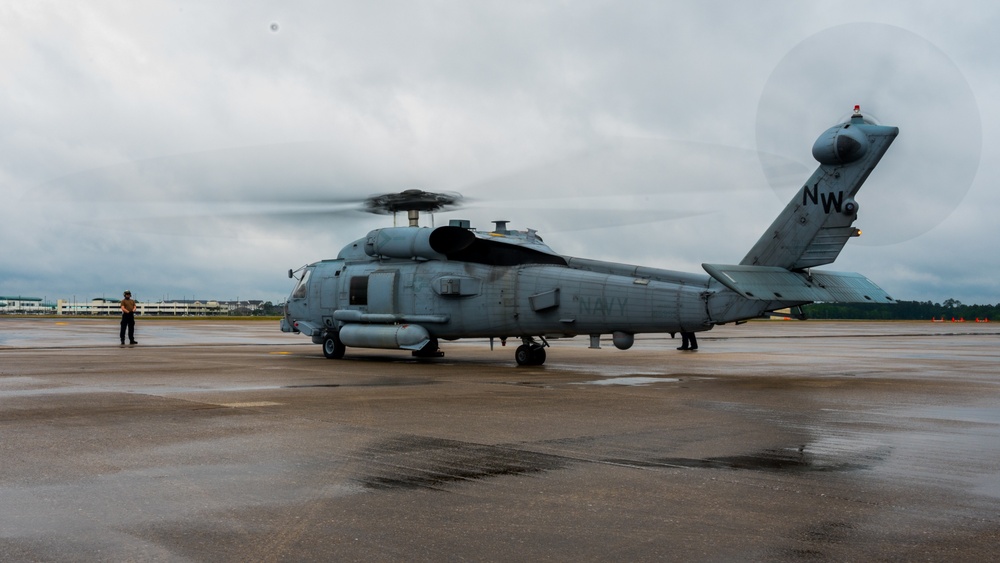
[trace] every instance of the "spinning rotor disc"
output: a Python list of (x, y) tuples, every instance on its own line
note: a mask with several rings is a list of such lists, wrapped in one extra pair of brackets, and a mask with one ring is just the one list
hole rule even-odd
[(463, 198), (460, 194), (452, 192), (428, 192), (417, 189), (410, 189), (403, 191), (372, 196), (364, 200), (365, 210), (371, 213), (380, 214), (394, 214), (401, 211), (411, 211), (431, 213), (443, 210), (453, 209), (459, 206)]

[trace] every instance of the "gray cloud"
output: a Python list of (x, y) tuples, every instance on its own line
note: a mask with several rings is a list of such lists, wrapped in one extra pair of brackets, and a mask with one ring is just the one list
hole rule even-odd
[[(997, 195), (989, 184), (995, 164), (984, 156), (995, 153), (997, 70), (991, 27), (1000, 10), (987, 3), (970, 4), (941, 19), (913, 3), (839, 4), (836, 9), (784, 1), (734, 7), (728, 3), (481, 3), (449, 5), (415, 2), (361, 3), (164, 3), (45, 6), (23, 1), (0, 9), (6, 30), (0, 42), (0, 186), (5, 200), (0, 257), (0, 292), (54, 297), (115, 295), (127, 284), (138, 296), (256, 297), (281, 301), (290, 288), (284, 271), (337, 253), (340, 247), (390, 219), (344, 213), (310, 216), (289, 213), (305, 209), (340, 210), (343, 200), (408, 187), (463, 191), (476, 205), (438, 218), (467, 217), (483, 228), (493, 219), (510, 219), (513, 227), (537, 227), (553, 247), (564, 253), (700, 272), (700, 263), (738, 261), (783, 205), (788, 195), (771, 184), (798, 185), (814, 166), (808, 151), (817, 134), (862, 102), (884, 122), (901, 126), (901, 136), (860, 196), (862, 226), (875, 247), (852, 241), (834, 268), (861, 271), (900, 298), (1000, 302), (986, 241), (998, 240)], [(867, 85), (868, 102), (843, 91)], [(885, 32), (882, 43), (853, 33)]]

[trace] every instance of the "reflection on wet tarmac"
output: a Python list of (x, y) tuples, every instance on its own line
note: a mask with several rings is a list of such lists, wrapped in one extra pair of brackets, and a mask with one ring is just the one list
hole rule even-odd
[[(279, 332), (278, 321), (269, 320), (232, 322), (228, 326), (239, 326), (239, 330), (229, 330), (226, 324), (218, 321), (178, 320), (163, 318), (148, 318), (138, 317), (136, 329), (136, 339), (140, 342), (139, 346), (284, 344), (291, 345), (308, 344), (309, 340), (301, 336)], [(23, 318), (9, 317), (0, 319), (0, 348), (55, 348), (72, 347), (119, 346), (119, 319), (115, 317), (53, 319), (49, 318)]]
[(687, 458), (661, 458), (653, 461), (657, 464), (675, 467), (729, 469), (779, 472), (814, 471), (847, 471), (863, 469), (870, 469), (889, 455), (888, 448), (861, 456), (847, 456), (839, 457), (827, 455), (821, 455), (807, 451), (805, 446), (771, 449), (745, 455), (712, 457), (695, 459)]
[(634, 386), (643, 386), (658, 383), (675, 383), (681, 380), (674, 378), (638, 377), (611, 377), (607, 379), (574, 383), (580, 385), (594, 385), (603, 386), (611, 385)]
[(554, 456), (502, 446), (493, 446), (415, 436), (399, 436), (369, 445), (356, 454), (359, 458), (367, 460), (366, 469), (371, 473), (357, 478), (362, 485), (370, 489), (419, 488), (437, 489), (449, 485), (500, 476), (514, 476), (559, 469), (565, 466), (567, 460)]
[[(630, 351), (589, 350), (585, 339), (553, 342), (545, 367), (516, 368), (510, 349), (491, 351), (488, 342), (445, 343), (445, 361), (415, 361), (404, 351), (349, 351), (345, 361), (327, 360), (307, 338), (277, 333), (271, 323), (148, 322), (146, 344), (120, 349), (105, 320), (0, 321), (0, 507), (0, 560), (69, 561), (91, 553), (108, 560), (764, 560), (995, 560), (1000, 532), (1000, 382), (996, 333), (988, 326), (941, 328), (922, 324), (761, 322), (707, 332), (698, 355), (679, 353), (669, 339), (642, 337)], [(41, 339), (55, 329), (74, 336), (60, 343)]]
[(605, 377), (642, 376), (646, 376), (663, 375), (662, 371), (654, 369), (643, 369), (636, 366), (627, 364), (621, 365), (587, 364), (554, 362), (550, 365), (546, 365), (545, 369), (549, 371), (556, 371), (578, 373), (589, 373)]

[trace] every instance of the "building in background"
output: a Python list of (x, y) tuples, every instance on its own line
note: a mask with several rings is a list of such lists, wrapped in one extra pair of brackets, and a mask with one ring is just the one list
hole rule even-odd
[[(249, 316), (275, 315), (280, 314), (280, 306), (273, 305), (270, 301), (254, 300), (236, 300), (230, 301), (208, 300), (186, 300), (178, 300), (151, 302), (137, 301), (137, 314), (151, 316), (216, 316), (220, 315)], [(60, 299), (55, 303), (46, 303), (42, 298), (17, 296), (0, 296), (0, 315), (7, 314), (44, 315), (48, 314), (67, 315), (105, 315), (109, 316), (120, 315), (120, 303), (119, 299), (95, 298), (88, 300)]]
[(45, 303), (42, 298), (17, 296), (0, 296), (0, 314), (50, 314), (54, 313), (56, 309), (56, 305), (51, 303)]
[[(136, 313), (140, 315), (157, 316), (203, 316), (228, 314), (228, 310), (217, 301), (207, 300), (177, 300), (168, 302), (137, 302)], [(58, 300), (56, 307), (56, 314), (63, 315), (117, 315), (121, 313), (119, 300), (111, 300), (103, 298), (95, 298), (90, 301), (74, 301)]]
[(269, 313), (265, 310), (271, 304), (268, 302), (266, 303), (261, 300), (237, 300), (235, 301), (221, 301), (219, 302), (229, 315), (238, 316), (251, 316)]

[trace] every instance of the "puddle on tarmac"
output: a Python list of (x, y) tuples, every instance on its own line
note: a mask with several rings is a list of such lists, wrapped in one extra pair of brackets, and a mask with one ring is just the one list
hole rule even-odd
[(613, 385), (628, 386), (644, 386), (657, 383), (675, 383), (681, 380), (677, 378), (666, 376), (662, 371), (653, 369), (646, 370), (638, 369), (629, 365), (600, 365), (578, 364), (557, 364), (552, 366), (546, 366), (547, 371), (566, 371), (600, 376), (605, 379), (573, 383), (575, 385), (584, 385), (607, 386)]
[[(362, 473), (354, 480), (369, 490), (418, 489), (440, 490), (451, 486), (495, 477), (527, 475), (562, 469), (577, 460), (505, 446), (495, 446), (416, 436), (403, 436), (378, 442), (354, 453), (363, 465)], [(850, 456), (832, 456), (813, 452), (803, 445), (786, 448), (767, 449), (753, 454), (696, 458), (667, 457), (638, 459), (608, 458), (593, 461), (621, 465), (656, 468), (723, 469), (780, 473), (843, 472), (869, 469), (889, 456), (889, 448), (882, 448)]]
[(373, 490), (400, 489), (439, 489), (448, 485), (480, 480), (500, 476), (511, 476), (531, 474), (560, 469), (566, 465), (566, 461), (560, 457), (507, 447), (476, 444), (451, 440), (414, 436), (403, 436), (378, 442), (361, 450), (356, 455), (365, 462), (366, 475), (356, 478), (364, 487)]
[(661, 458), (652, 460), (651, 464), (668, 466), (694, 468), (705, 468), (775, 472), (821, 472), (848, 471), (868, 469), (888, 456), (888, 451), (884, 450), (856, 457), (835, 457), (813, 454), (803, 447), (764, 450), (754, 454), (700, 458)]
[(582, 382), (571, 383), (574, 385), (586, 385), (609, 386), (613, 385), (630, 386), (644, 386), (656, 383), (675, 383), (681, 380), (677, 378), (638, 377), (613, 377), (608, 379)]
[(566, 364), (552, 363), (554, 364), (545, 366), (546, 371), (564, 371), (597, 375), (604, 377), (641, 376), (653, 376), (664, 375), (662, 371), (652, 369), (646, 370), (638, 369), (634, 366), (630, 365), (605, 365), (583, 364)]

